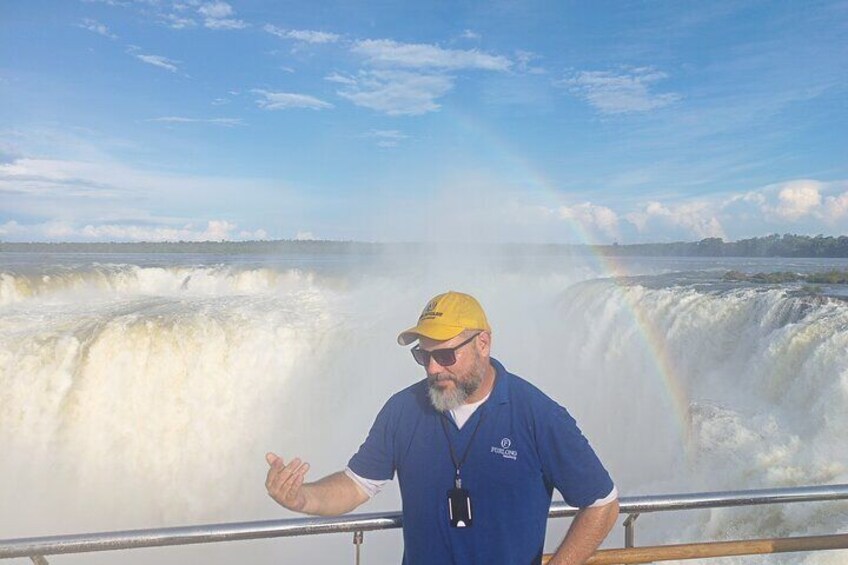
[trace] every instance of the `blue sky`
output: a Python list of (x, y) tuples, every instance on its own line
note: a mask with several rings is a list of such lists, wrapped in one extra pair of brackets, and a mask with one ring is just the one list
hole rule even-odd
[(521, 1), (461, 2), (323, 2), (160, 0), (6, 0), (0, 7), (0, 238), (9, 241), (98, 241), (310, 238), (379, 241), (641, 242), (751, 237), (775, 232), (838, 235), (848, 231), (848, 2), (587, 2)]

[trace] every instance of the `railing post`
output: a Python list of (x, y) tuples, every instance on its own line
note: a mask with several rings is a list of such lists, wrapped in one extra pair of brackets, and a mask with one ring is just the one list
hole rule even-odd
[(353, 537), (353, 543), (355, 546), (355, 565), (360, 565), (360, 550), (361, 546), (364, 541), (364, 533), (361, 531), (355, 531)]
[(632, 513), (634, 514), (629, 514), (623, 525), (625, 529), (625, 548), (631, 548), (635, 547), (635, 520), (639, 517), (640, 513)]
[(49, 565), (49, 564), (46, 558), (40, 555), (36, 555), (30, 557), (32, 561), (35, 565)]

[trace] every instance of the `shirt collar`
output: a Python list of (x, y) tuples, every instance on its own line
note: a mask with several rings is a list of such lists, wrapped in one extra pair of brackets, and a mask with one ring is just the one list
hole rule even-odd
[(494, 367), (496, 374), (494, 387), (490, 395), (490, 401), (499, 404), (504, 404), (509, 402), (509, 387), (510, 375), (501, 363), (494, 358), (490, 358), (490, 364)]

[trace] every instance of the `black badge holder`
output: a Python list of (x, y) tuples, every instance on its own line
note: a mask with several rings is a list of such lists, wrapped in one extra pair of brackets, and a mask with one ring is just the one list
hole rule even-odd
[(457, 478), (457, 487), (447, 491), (448, 501), (449, 518), (451, 526), (457, 528), (472, 527), (472, 510), (471, 501), (469, 493), (466, 489), (461, 488), (461, 480)]
[(448, 503), (448, 517), (451, 526), (455, 528), (466, 528), (472, 526), (472, 505), (469, 491), (463, 488), (460, 474), (460, 470), (465, 460), (482, 421), (483, 415), (481, 414), (464, 453), (461, 460), (458, 460), (454, 452), (452, 443), (448, 434), (444, 415), (441, 421), (454, 467), (456, 472), (455, 477), (455, 488), (451, 489), (447, 491)]

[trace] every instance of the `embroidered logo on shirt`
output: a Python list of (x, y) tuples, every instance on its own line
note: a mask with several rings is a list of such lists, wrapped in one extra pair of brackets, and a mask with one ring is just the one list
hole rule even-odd
[(492, 446), (490, 452), (498, 454), (507, 459), (516, 460), (517, 458), (517, 450), (513, 450), (509, 449), (511, 446), (511, 439), (504, 437), (500, 443), (500, 447)]

